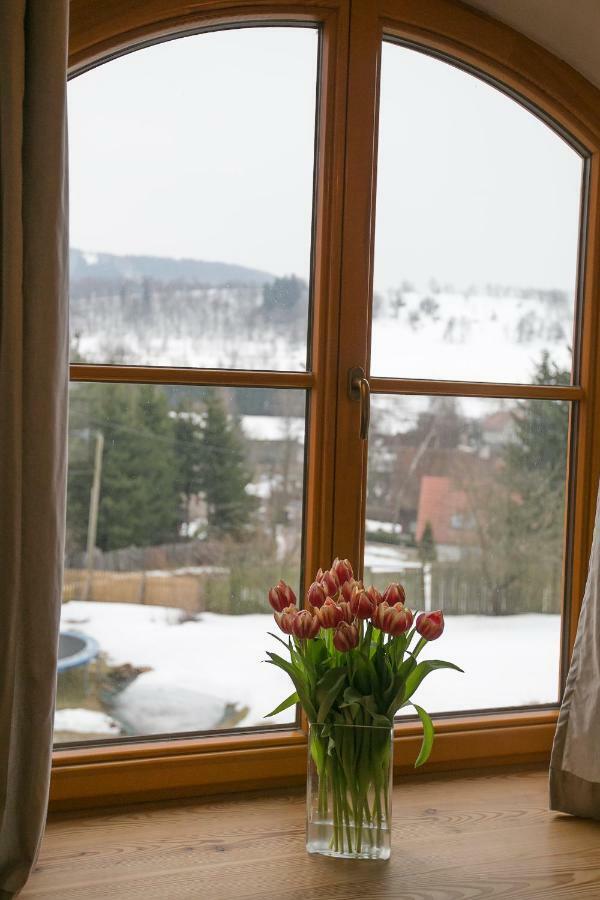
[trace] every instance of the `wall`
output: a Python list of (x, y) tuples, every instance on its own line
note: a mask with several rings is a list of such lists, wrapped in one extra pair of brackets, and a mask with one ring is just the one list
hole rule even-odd
[(576, 69), (595, 85), (600, 87), (600, 0), (465, 0), (467, 5), (485, 12), (519, 31), (550, 51)]

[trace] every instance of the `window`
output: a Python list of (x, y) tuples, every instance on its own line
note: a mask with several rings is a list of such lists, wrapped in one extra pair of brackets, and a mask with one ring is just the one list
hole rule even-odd
[[(136, 51), (73, 79), (69, 85), (71, 182), (71, 355), (81, 365), (100, 364), (100, 380), (72, 383), (70, 401), (70, 465), (63, 633), (94, 642), (95, 657), (60, 673), (55, 734), (59, 742), (259, 726), (286, 686), (282, 672), (260, 664), (272, 625), (264, 598), (281, 576), (298, 588), (301, 574), (306, 406), (305, 378), (293, 374), (307, 372), (318, 29), (274, 27), (227, 30), (179, 38)], [(191, 384), (174, 384), (173, 367), (192, 371)], [(295, 723), (293, 708), (273, 723)], [(243, 369), (239, 387), (231, 385), (231, 374)], [(112, 373), (128, 366), (127, 380)], [(200, 368), (213, 370), (208, 383)], [(288, 370), (286, 383), (275, 373)]]
[[(593, 178), (600, 128), (574, 100), (563, 66), (549, 56), (542, 76), (526, 52), (515, 65), (504, 29), (450, 3), (354, 3), (274, 5), (268, 21), (249, 4), (231, 13), (165, 3), (165, 11), (125, 13), (123, 21), (103, 22), (86, 2), (74, 8), (70, 100), (72, 144), (72, 367), (68, 555), (64, 615), (66, 660), (79, 638), (88, 667), (64, 667), (53, 794), (58, 804), (76, 797), (157, 796), (166, 782), (177, 792), (287, 781), (302, 774), (302, 727), (291, 719), (260, 730), (260, 705), (280, 689), (258, 672), (269, 620), (263, 594), (273, 579), (287, 573), (294, 586), (335, 553), (361, 561), (367, 581), (404, 580), (414, 606), (446, 609), (450, 638), (469, 673), (460, 685), (427, 698), (438, 717), (437, 765), (538, 758), (548, 753), (561, 689), (561, 668), (572, 639), (593, 525), (588, 500), (596, 474), (593, 466), (596, 318), (591, 311), (597, 263), (587, 245), (597, 205)], [(360, 440), (360, 405), (347, 396), (348, 371), (359, 365), (368, 375), (372, 397), (369, 441)], [(502, 677), (501, 648), (511, 645), (520, 661), (511, 679)], [(410, 745), (419, 729), (409, 720), (398, 723), (399, 747)]]

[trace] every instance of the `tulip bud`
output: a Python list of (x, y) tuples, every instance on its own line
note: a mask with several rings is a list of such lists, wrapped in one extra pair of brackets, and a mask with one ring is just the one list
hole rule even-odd
[(341, 587), (348, 581), (353, 579), (353, 571), (351, 563), (347, 559), (341, 560), (337, 556), (332, 565), (331, 569), (336, 575)]
[(339, 606), (331, 598), (327, 598), (322, 606), (316, 611), (321, 627), (326, 629), (331, 628), (335, 628), (342, 620), (343, 613)]
[(422, 613), (417, 617), (416, 624), (416, 629), (419, 634), (427, 640), (431, 641), (440, 637), (444, 629), (444, 619), (442, 611), (438, 610), (430, 613)]
[(359, 633), (356, 626), (342, 621), (337, 627), (333, 637), (333, 643), (336, 649), (341, 652), (346, 652), (357, 647), (359, 640)]
[(337, 605), (339, 611), (340, 617), (340, 621), (343, 621), (349, 624), (353, 623), (354, 619), (354, 615), (352, 611), (351, 604), (344, 601), (340, 601)]
[(350, 579), (343, 584), (340, 590), (341, 594), (341, 598), (345, 603), (350, 603), (353, 595), (356, 590), (362, 587), (362, 584), (353, 579)]
[(307, 599), (311, 606), (317, 609), (323, 606), (327, 596), (324, 589), (320, 583), (316, 581), (308, 588)]
[(411, 628), (413, 620), (413, 614), (411, 610), (406, 608), (401, 602), (389, 607), (385, 614), (383, 630), (393, 636), (397, 636), (406, 632)]
[(392, 606), (399, 602), (404, 604), (406, 600), (405, 588), (400, 583), (391, 583), (384, 592), (383, 599), (389, 603)]
[(281, 580), (280, 580), (275, 587), (271, 588), (268, 595), (269, 603), (276, 612), (280, 612), (288, 606), (296, 604), (296, 597), (291, 587)]
[(293, 617), (292, 627), (293, 633), (297, 638), (304, 639), (317, 637), (320, 627), (319, 620), (316, 615), (311, 614), (308, 610), (301, 610)]
[(295, 606), (291, 605), (278, 612), (274, 612), (274, 617), (280, 629), (287, 634), (292, 634), (293, 630), (293, 624), (294, 620), (298, 614), (298, 610)]
[(334, 597), (337, 593), (339, 589), (339, 583), (336, 574), (331, 571), (327, 571), (322, 574), (320, 581), (322, 587), (327, 595), (327, 596)]
[(372, 622), (375, 627), (382, 631), (385, 631), (385, 616), (390, 607), (386, 601), (382, 601), (376, 608), (372, 617)]
[(383, 597), (379, 591), (371, 584), (367, 591), (368, 596), (378, 605), (383, 602)]
[(359, 588), (354, 591), (350, 605), (351, 610), (355, 617), (365, 620), (371, 617), (374, 613), (376, 608), (375, 601), (370, 598), (364, 588)]

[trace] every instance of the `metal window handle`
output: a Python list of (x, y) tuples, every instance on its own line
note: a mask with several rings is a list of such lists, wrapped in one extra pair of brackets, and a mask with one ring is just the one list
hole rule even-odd
[(370, 386), (364, 370), (362, 367), (357, 366), (349, 370), (348, 377), (348, 392), (350, 399), (360, 401), (360, 439), (366, 441), (368, 436), (370, 417)]

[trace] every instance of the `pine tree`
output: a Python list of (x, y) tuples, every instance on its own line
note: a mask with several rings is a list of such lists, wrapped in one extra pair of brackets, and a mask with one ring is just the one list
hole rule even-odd
[(151, 385), (91, 384), (78, 386), (72, 397), (70, 429), (70, 462), (67, 515), (70, 550), (83, 549), (86, 540), (93, 465), (94, 436), (98, 430), (104, 434), (104, 446), (97, 533), (97, 546), (104, 551), (129, 546), (147, 546), (178, 540), (181, 517), (181, 498), (176, 481), (174, 438), (174, 423), (170, 416), (166, 394), (161, 387)]
[(427, 521), (423, 530), (421, 538), (418, 544), (418, 551), (420, 559), (422, 563), (431, 563), (436, 561), (437, 557), (437, 551), (432, 526), (430, 521)]
[(246, 468), (243, 449), (236, 424), (228, 418), (224, 405), (218, 396), (210, 395), (206, 402), (206, 415), (201, 440), (201, 454), (199, 468), (200, 484), (206, 501), (209, 533), (216, 535), (230, 535), (238, 539), (247, 527), (256, 500), (246, 493), (245, 489), (250, 480), (250, 474)]
[(201, 441), (201, 428), (190, 402), (181, 402), (178, 407), (174, 422), (174, 444), (176, 471), (176, 486), (182, 497), (183, 513), (183, 522), (189, 526), (189, 515), (192, 498), (201, 491), (201, 481), (199, 469), (199, 462), (202, 448)]
[(139, 451), (136, 482), (137, 490), (134, 494), (138, 502), (136, 530), (142, 545), (167, 543), (178, 539), (181, 520), (181, 500), (176, 481), (174, 421), (170, 414), (166, 393), (161, 387), (153, 385), (142, 385), (137, 388), (137, 405), (135, 421)]

